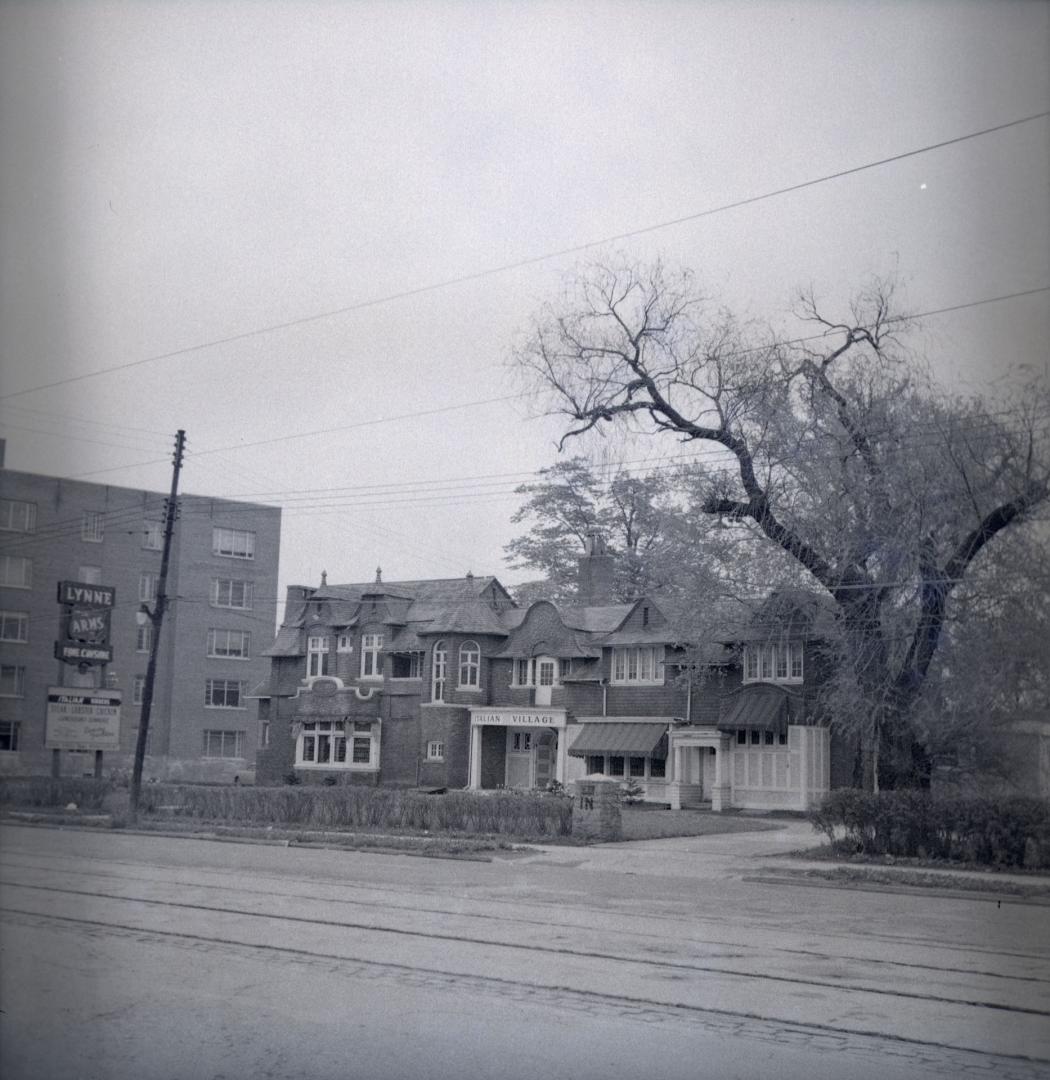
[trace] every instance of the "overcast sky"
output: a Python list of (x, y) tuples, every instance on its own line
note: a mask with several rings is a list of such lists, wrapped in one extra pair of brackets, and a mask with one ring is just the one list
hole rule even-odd
[[(870, 274), (899, 270), (913, 312), (1050, 286), (1048, 121), (1044, 118), (760, 202), (651, 231), (587, 252), (510, 265), (649, 227), (1037, 114), (1050, 108), (1050, 10), (1045, 3), (340, 3), (0, 3), (0, 426), (9, 468), (166, 490), (175, 428), (189, 433), (183, 491), (257, 499), (285, 506), (281, 567), (283, 584), (370, 580), (380, 564), (387, 579), (491, 573), (520, 581), (502, 562), (517, 481), (556, 460), (557, 425), (517, 397), (504, 366), (516, 333), (572, 267), (605, 251), (690, 265), (726, 304), (775, 323), (785, 318), (794, 287), (809, 283), (833, 305)], [(928, 319), (919, 339), (948, 385), (965, 390), (1047, 362), (1050, 320), (1047, 292)]]

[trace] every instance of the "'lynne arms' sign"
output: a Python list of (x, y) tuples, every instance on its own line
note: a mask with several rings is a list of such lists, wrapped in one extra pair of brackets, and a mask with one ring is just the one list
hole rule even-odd
[(63, 605), (74, 606), (82, 608), (113, 608), (115, 603), (115, 588), (107, 586), (97, 585), (72, 581), (59, 581), (58, 586), (58, 603)]

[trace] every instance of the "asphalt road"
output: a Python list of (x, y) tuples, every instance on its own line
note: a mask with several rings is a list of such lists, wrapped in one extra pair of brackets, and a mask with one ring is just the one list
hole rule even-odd
[(545, 852), (483, 863), (4, 825), (0, 832), (0, 1070), (6, 1080), (309, 1078), (653, 1078), (1029, 1077), (1050, 1075), (1050, 926), (1046, 906), (771, 884), (749, 880), (790, 835), (754, 834)]

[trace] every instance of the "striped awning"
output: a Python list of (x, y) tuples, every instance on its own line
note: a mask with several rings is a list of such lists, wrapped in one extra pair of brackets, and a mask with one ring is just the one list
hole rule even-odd
[(571, 756), (583, 756), (600, 753), (646, 755), (660, 759), (666, 758), (667, 749), (667, 727), (661, 724), (647, 723), (585, 723), (568, 752)]
[(783, 690), (767, 685), (744, 688), (717, 725), (722, 730), (752, 729), (773, 731), (779, 734), (785, 733), (789, 722), (788, 696)]

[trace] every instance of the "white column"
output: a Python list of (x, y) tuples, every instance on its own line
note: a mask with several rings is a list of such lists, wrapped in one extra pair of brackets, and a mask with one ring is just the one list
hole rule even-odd
[(482, 725), (472, 725), (471, 730), (469, 766), (469, 776), (468, 789), (480, 789), (481, 759), (481, 739)]
[(681, 810), (681, 783), (682, 751), (681, 747), (675, 746), (672, 754), (671, 781), (669, 785), (670, 804), (671, 810)]
[(566, 785), (568, 753), (568, 739), (566, 727), (557, 728), (557, 750), (554, 779), (559, 783)]

